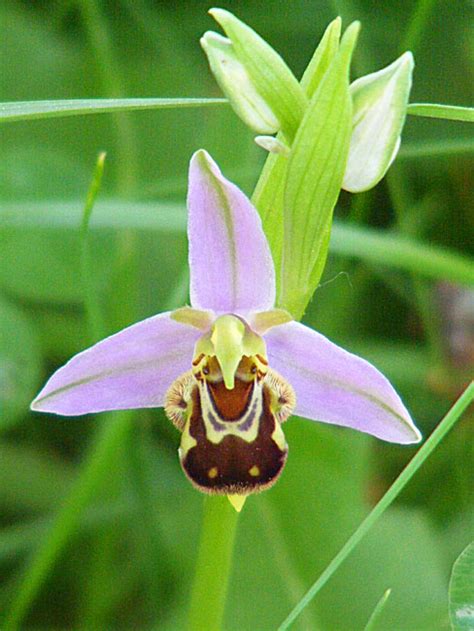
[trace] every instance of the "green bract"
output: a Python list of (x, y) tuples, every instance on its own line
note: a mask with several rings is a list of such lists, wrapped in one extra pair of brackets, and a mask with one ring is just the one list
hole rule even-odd
[(201, 45), (207, 56), (212, 71), (219, 85), (228, 98), (237, 115), (253, 130), (262, 134), (274, 134), (280, 129), (280, 123), (271, 109), (257, 89), (245, 67), (238, 58), (230, 40), (214, 32), (207, 32), (201, 39)]
[(353, 102), (353, 128), (348, 162), (343, 184), (343, 188), (351, 192), (362, 192), (375, 186), (383, 177), (397, 154), (400, 143), (400, 135), (405, 121), (414, 65), (413, 55), (407, 51), (394, 62), (382, 70), (362, 77), (351, 84), (350, 90)]
[[(275, 264), (277, 279), (277, 286), (280, 287), (281, 255), (282, 257), (283, 235), (284, 193), (288, 162), (285, 156), (273, 152), (267, 158), (252, 199), (261, 216), (265, 233), (269, 242)], [(315, 91), (338, 50), (341, 27), (341, 18), (336, 18), (327, 28), (303, 76), (301, 84), (308, 97), (312, 97)]]
[(260, 135), (255, 137), (255, 143), (270, 153), (280, 154), (286, 157), (288, 157), (290, 150), (288, 146), (281, 140), (273, 136), (264, 135)]
[[(220, 38), (220, 53), (225, 52), (233, 62), (238, 61), (243, 73), (252, 85), (252, 99), (256, 94), (260, 95), (267, 108), (271, 111), (279, 122), (279, 127), (271, 131), (281, 129), (290, 142), (296, 133), (299, 122), (306, 106), (307, 100), (299, 83), (283, 60), (260, 36), (230, 13), (221, 9), (212, 9), (210, 13), (224, 30), (232, 47), (227, 49)], [(241, 94), (236, 94), (237, 90), (229, 87), (232, 81), (231, 77), (224, 79), (222, 64), (220, 64), (219, 71), (220, 76), (219, 83), (238, 113), (247, 107)], [(216, 57), (216, 37), (210, 38), (208, 33), (203, 45), (213, 71)], [(268, 129), (256, 129), (261, 133), (269, 133)], [(234, 65), (229, 73), (236, 71)]]
[(341, 18), (339, 16), (329, 24), (308, 65), (304, 73), (301, 81), (301, 85), (308, 97), (311, 98), (319, 85), (325, 73), (338, 51), (341, 32)]
[(349, 92), (349, 68), (359, 29), (359, 22), (351, 25), (343, 36), (338, 54), (333, 60), (316, 90), (298, 130), (288, 163), (288, 169), (284, 200), (284, 235), (280, 295), (277, 304), (291, 312), (296, 318), (300, 318), (320, 280), (327, 254), (333, 210), (339, 194), (346, 165), (351, 133), (352, 107)]

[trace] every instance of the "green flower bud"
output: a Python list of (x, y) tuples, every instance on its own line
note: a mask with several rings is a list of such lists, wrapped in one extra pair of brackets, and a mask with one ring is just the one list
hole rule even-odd
[(218, 36), (214, 33), (206, 33), (201, 42), (217, 80), (237, 113), (250, 127), (259, 133), (267, 135), (281, 130), (290, 144), (295, 135), (307, 104), (307, 99), (302, 88), (293, 74), (278, 53), (254, 31), (229, 12), (222, 9), (211, 9), (209, 12), (222, 28), (229, 39)]
[(343, 182), (343, 189), (354, 193), (365, 191), (375, 186), (384, 176), (396, 156), (400, 143), (400, 137), (406, 115), (409, 95), (411, 87), (414, 62), (411, 52), (406, 52), (390, 65), (379, 71), (360, 78), (351, 84), (350, 91), (353, 103), (353, 128), (348, 161)]
[(273, 112), (259, 92), (244, 66), (238, 59), (231, 41), (227, 38), (211, 31), (204, 34), (200, 41), (203, 49), (207, 55), (210, 67), (220, 87), (229, 100), (237, 115), (253, 130), (262, 134), (273, 134), (279, 130), (280, 124)]

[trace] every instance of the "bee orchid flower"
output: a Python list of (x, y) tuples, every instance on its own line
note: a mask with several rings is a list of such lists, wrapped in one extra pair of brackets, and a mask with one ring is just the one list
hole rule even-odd
[(216, 163), (202, 149), (192, 157), (189, 174), (188, 225), (191, 306), (155, 315), (116, 333), (75, 356), (51, 377), (31, 405), (33, 410), (71, 416), (110, 410), (164, 407), (169, 418), (181, 432), (179, 455), (182, 468), (192, 483), (201, 491), (228, 495), (238, 509), (247, 495), (272, 486), (285, 465), (288, 449), (281, 425), (293, 413), (308, 419), (354, 428), (390, 442), (409, 443), (420, 441), (420, 435), (401, 400), (385, 377), (370, 363), (342, 349), (317, 332), (294, 320), (285, 310), (275, 308), (275, 274), (271, 253), (257, 212), (243, 192), (223, 177)]

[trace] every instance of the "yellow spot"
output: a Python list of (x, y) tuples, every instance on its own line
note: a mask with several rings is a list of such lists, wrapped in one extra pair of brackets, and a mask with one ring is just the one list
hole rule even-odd
[(208, 476), (211, 480), (212, 479), (216, 478), (218, 474), (218, 470), (217, 467), (212, 467), (208, 472)]
[(230, 502), (235, 510), (240, 513), (245, 502), (247, 497), (247, 495), (242, 495), (235, 494), (231, 495), (227, 495), (227, 497)]
[(256, 477), (260, 475), (260, 470), (258, 466), (256, 464), (249, 469), (249, 474), (254, 477)]

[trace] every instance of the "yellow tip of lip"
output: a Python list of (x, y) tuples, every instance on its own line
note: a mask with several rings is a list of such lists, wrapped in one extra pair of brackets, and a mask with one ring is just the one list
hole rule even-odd
[(247, 498), (247, 495), (240, 495), (235, 494), (231, 495), (227, 495), (227, 497), (229, 501), (235, 510), (240, 513), (244, 505)]
[(227, 390), (233, 390), (235, 385), (235, 381), (234, 374), (232, 373), (226, 373), (224, 376), (224, 383)]

